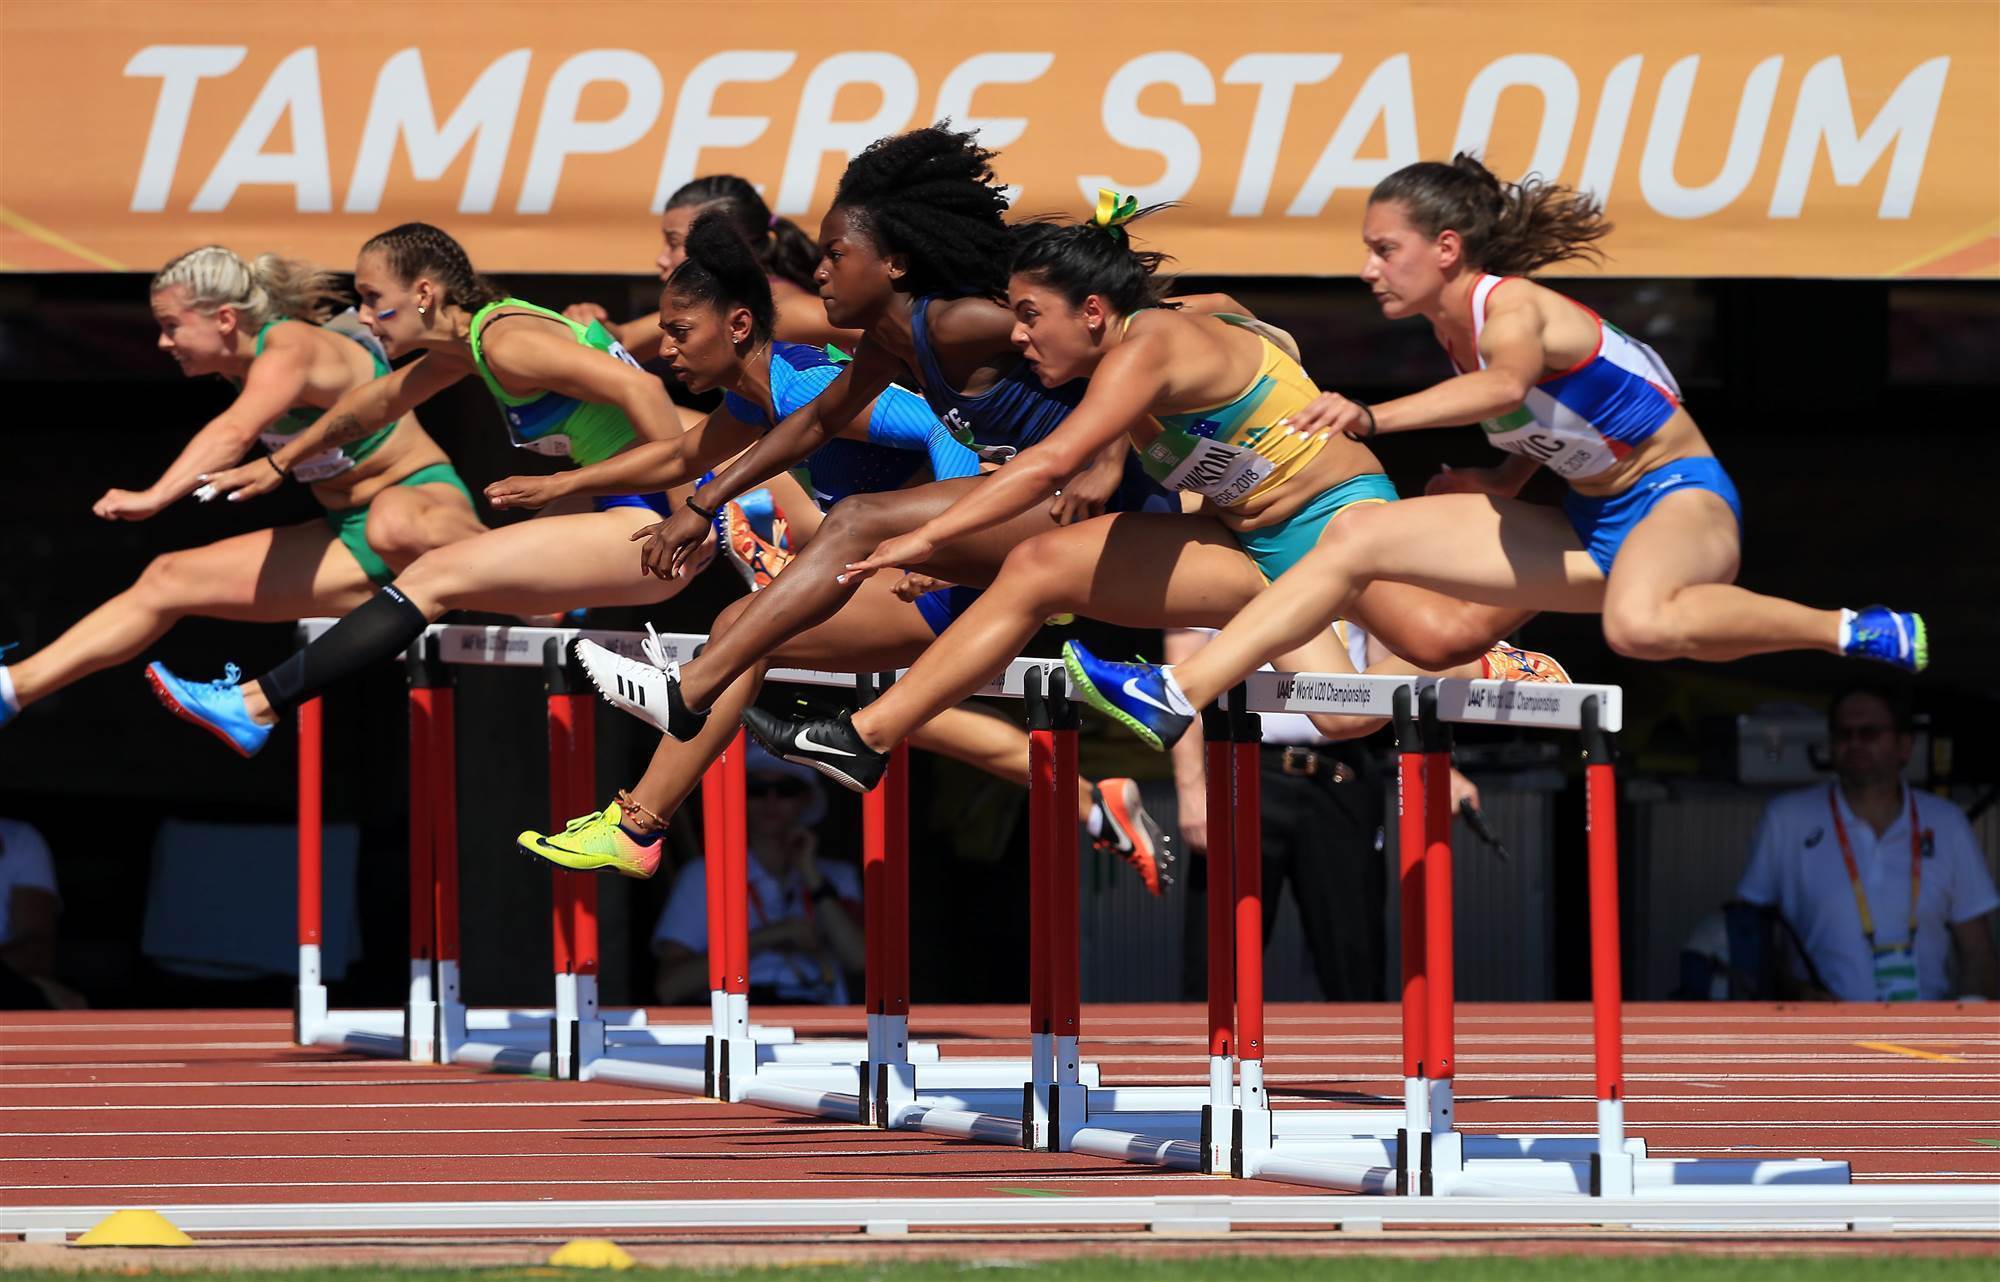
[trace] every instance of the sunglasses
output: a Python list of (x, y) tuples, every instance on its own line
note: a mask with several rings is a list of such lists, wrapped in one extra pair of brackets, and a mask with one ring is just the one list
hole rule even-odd
[(753, 776), (746, 781), (746, 795), (756, 795), (775, 794), (780, 797), (791, 798), (805, 795), (809, 786), (803, 781), (787, 776)]

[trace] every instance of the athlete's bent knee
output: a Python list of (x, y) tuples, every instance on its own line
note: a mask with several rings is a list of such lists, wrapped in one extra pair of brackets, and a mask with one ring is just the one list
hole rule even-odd
[(994, 582), (996, 588), (1004, 584), (1011, 590), (1033, 600), (1035, 604), (1058, 610), (1071, 609), (1086, 592), (1098, 568), (1095, 562), (1081, 563), (1073, 552), (1074, 540), (1066, 537), (1068, 530), (1058, 529), (1025, 540), (1009, 551)]
[(168, 552), (155, 557), (145, 568), (132, 590), (156, 605), (171, 605), (188, 599), (195, 582), (185, 554), (178, 552)]
[(1606, 642), (1614, 652), (1624, 657), (1649, 661), (1660, 661), (1682, 657), (1687, 654), (1686, 638), (1667, 609), (1651, 607), (1619, 609), (1607, 612), (1602, 619)]

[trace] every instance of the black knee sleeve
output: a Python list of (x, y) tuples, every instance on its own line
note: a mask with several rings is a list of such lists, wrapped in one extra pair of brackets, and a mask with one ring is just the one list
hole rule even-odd
[(332, 629), (258, 679), (259, 686), (275, 712), (284, 713), (333, 684), (374, 663), (394, 656), (420, 638), (429, 620), (401, 591), (389, 585), (344, 617)]

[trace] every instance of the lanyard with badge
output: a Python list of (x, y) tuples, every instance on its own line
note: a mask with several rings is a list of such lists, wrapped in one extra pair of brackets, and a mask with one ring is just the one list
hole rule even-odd
[(1901, 945), (1883, 945), (1876, 942), (1873, 919), (1858, 868), (1840, 812), (1836, 786), (1829, 785), (1829, 803), (1834, 829), (1856, 901), (1862, 928), (1872, 953), (1874, 979), (1877, 999), (1886, 1002), (1913, 1001), (1918, 999), (1918, 976), (1914, 949), (1918, 924), (1918, 908), (1921, 871), (1921, 839), (1914, 792), (1910, 793), (1909, 825), (1911, 848), (1911, 874), (1909, 919), (1907, 936)]

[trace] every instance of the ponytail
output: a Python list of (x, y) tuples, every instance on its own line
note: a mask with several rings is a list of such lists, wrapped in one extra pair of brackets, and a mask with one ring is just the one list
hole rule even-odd
[(1135, 199), (1101, 189), (1096, 214), (1081, 224), (1057, 220), (1035, 220), (1017, 226), (1009, 274), (1023, 274), (1060, 292), (1074, 308), (1091, 295), (1101, 296), (1122, 316), (1159, 304), (1172, 286), (1171, 278), (1158, 274), (1170, 257), (1157, 251), (1133, 249), (1127, 229), (1130, 223), (1172, 206), (1165, 203), (1139, 208)]
[(333, 275), (302, 262), (267, 253), (248, 263), (228, 248), (211, 244), (179, 255), (159, 271), (150, 283), (153, 294), (177, 287), (186, 291), (188, 307), (211, 316), (220, 306), (236, 308), (250, 331), (259, 330), (274, 320), (289, 318), (321, 324), (344, 300)]
[(774, 215), (754, 186), (741, 177), (726, 174), (701, 177), (681, 186), (667, 199), (664, 209), (694, 208), (701, 215), (718, 214), (734, 226), (766, 275), (784, 280), (811, 294), (818, 289), (813, 277), (820, 257), (818, 244), (791, 220)]
[(506, 291), (474, 270), (463, 247), (445, 231), (425, 223), (410, 222), (376, 235), (364, 244), (361, 253), (380, 252), (399, 280), (406, 283), (420, 276), (429, 276), (444, 288), (445, 301), (472, 312), (506, 297)]
[(1466, 263), (1479, 270), (1500, 275), (1527, 275), (1567, 260), (1604, 261), (1598, 244), (1612, 229), (1595, 197), (1531, 174), (1514, 184), (1504, 183), (1471, 154), (1460, 152), (1450, 164), (1426, 162), (1406, 166), (1381, 181), (1370, 194), (1370, 203), (1393, 201), (1402, 205), (1413, 225), (1433, 240), (1446, 228), (1460, 234)]

